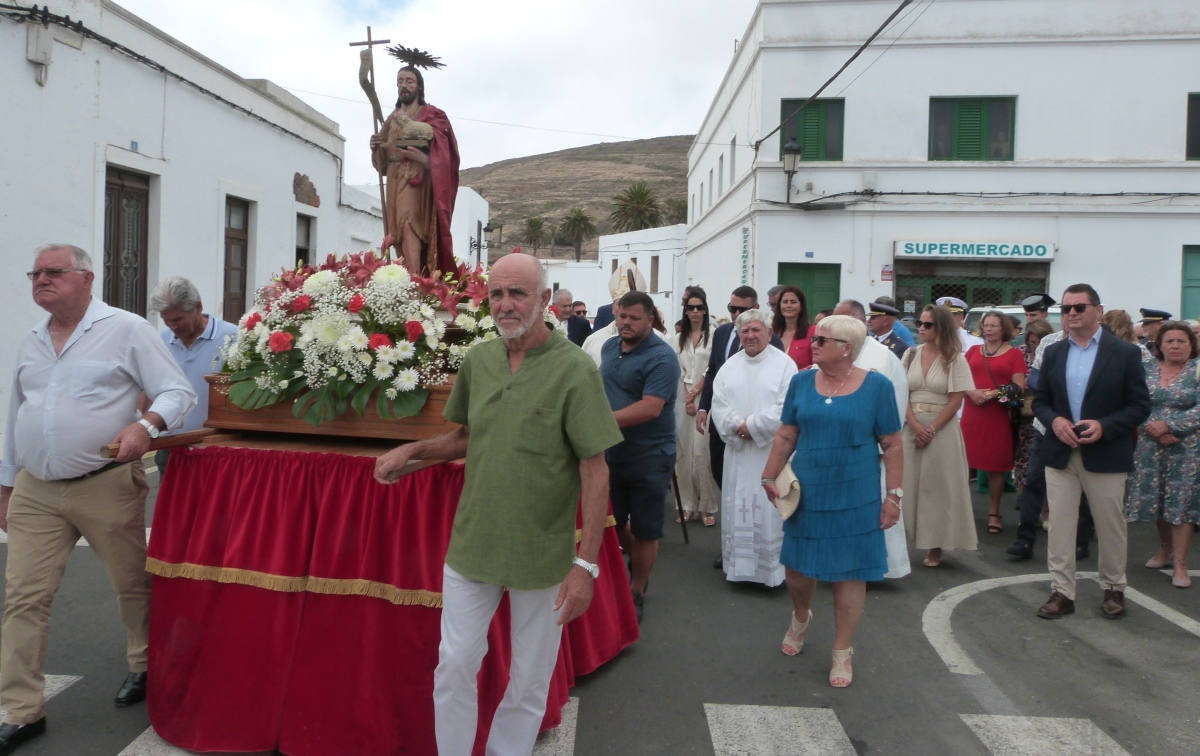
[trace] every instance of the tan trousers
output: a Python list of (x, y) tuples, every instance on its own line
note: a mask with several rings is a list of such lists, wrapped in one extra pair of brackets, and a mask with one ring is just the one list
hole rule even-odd
[(3, 721), (14, 724), (31, 724), (43, 715), (44, 664), (48, 638), (51, 602), (60, 585), (68, 558), (81, 534), (100, 559), (117, 594), (121, 619), (127, 630), (127, 659), (131, 672), (141, 672), (147, 669), (148, 626), (151, 578), (145, 570), (146, 548), (144, 511), (148, 488), (142, 463), (138, 461), (76, 481), (41, 481), (22, 470), (17, 476), (8, 511), (8, 546), (6, 576), (6, 602), (0, 633), (0, 706), (8, 712)]
[(1052, 589), (1074, 601), (1076, 578), (1076, 532), (1081, 491), (1087, 495), (1099, 544), (1098, 576), (1103, 588), (1124, 591), (1126, 584), (1127, 546), (1127, 530), (1123, 506), (1127, 473), (1095, 473), (1084, 470), (1080, 449), (1071, 452), (1067, 468), (1060, 470), (1049, 467), (1045, 469), (1050, 528), (1048, 548), (1048, 565), (1052, 580)]

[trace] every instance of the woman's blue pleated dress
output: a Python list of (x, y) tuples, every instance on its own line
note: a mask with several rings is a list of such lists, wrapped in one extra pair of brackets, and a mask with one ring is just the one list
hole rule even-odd
[(869, 372), (856, 392), (834, 397), (829, 405), (815, 387), (817, 370), (799, 372), (790, 383), (782, 414), (782, 423), (798, 426), (799, 432), (792, 467), (801, 484), (801, 500), (796, 512), (783, 523), (784, 537), (780, 559), (785, 567), (820, 581), (881, 580), (887, 570), (886, 545), (879, 519), (882, 506), (878, 438), (901, 430), (892, 383), (879, 373)]

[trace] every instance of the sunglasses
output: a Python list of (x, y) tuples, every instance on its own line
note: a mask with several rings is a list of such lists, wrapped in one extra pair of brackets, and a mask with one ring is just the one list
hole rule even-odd
[(1060, 310), (1061, 314), (1066, 315), (1073, 311), (1078, 314), (1082, 314), (1089, 306), (1093, 306), (1089, 303), (1075, 303), (1077, 304), (1069, 305), (1065, 304), (1060, 306)]
[(821, 335), (814, 335), (809, 337), (811, 343), (819, 347), (823, 347), (830, 341), (845, 344), (851, 343), (849, 341), (832, 337)]
[(706, 305), (686, 305), (685, 310), (689, 312), (702, 311), (707, 310)]
[(75, 268), (44, 268), (27, 272), (26, 275), (29, 280), (35, 280), (40, 276), (44, 274), (51, 279), (58, 279), (70, 272), (88, 272), (83, 269)]
[(584, 316), (587, 314), (588, 310), (586, 309), (578, 309), (573, 312), (577, 316)]
[(917, 322), (920, 329), (931, 329), (935, 328), (935, 322), (931, 321), (926, 321), (922, 320)]
[(750, 310), (754, 308), (748, 307), (743, 307), (730, 304), (726, 306), (729, 312), (730, 313), (736, 315)]

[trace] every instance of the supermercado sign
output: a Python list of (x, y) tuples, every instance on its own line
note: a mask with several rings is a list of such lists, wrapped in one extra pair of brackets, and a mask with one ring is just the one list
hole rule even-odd
[(910, 259), (1000, 259), (1014, 261), (1031, 261), (1036, 262), (1053, 260), (1055, 249), (1053, 243), (1009, 243), (966, 241), (895, 241), (894, 246), (894, 257)]

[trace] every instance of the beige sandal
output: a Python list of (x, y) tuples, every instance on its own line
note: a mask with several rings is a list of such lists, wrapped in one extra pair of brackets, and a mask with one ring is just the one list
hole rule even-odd
[(833, 649), (832, 656), (832, 667), (829, 676), (829, 681), (832, 687), (839, 688), (845, 688), (851, 685), (853, 678), (853, 672), (851, 666), (851, 658), (853, 654), (853, 646), (846, 649)]
[(797, 622), (794, 611), (791, 615), (791, 623), (789, 629), (785, 634), (782, 644), (782, 651), (785, 655), (792, 656), (798, 655), (802, 651), (805, 641), (805, 634), (808, 626), (812, 618), (812, 613), (809, 609), (808, 616), (808, 621), (801, 623)]

